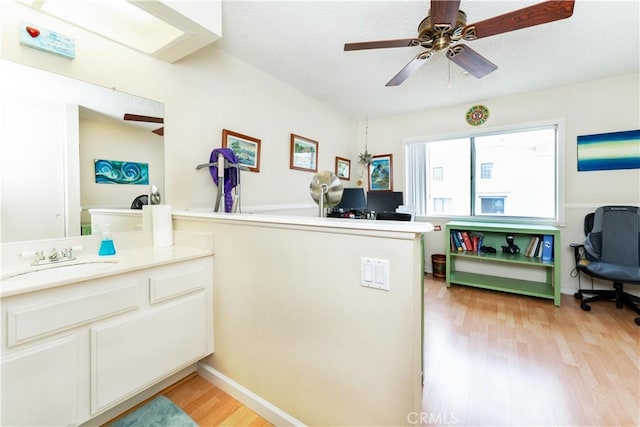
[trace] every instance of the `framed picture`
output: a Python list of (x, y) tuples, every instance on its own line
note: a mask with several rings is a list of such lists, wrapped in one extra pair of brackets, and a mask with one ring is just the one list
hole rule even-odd
[(383, 155), (373, 156), (369, 168), (369, 191), (393, 191), (392, 180), (393, 171), (392, 166), (392, 154), (387, 154)]
[(317, 172), (318, 148), (318, 142), (295, 134), (291, 134), (290, 141), (290, 168), (293, 169), (308, 171)]
[(149, 167), (148, 163), (98, 159), (94, 159), (95, 182), (99, 184), (117, 184), (140, 185), (149, 185)]
[(350, 180), (350, 161), (351, 160), (336, 156), (335, 161), (335, 174), (341, 179), (346, 180)]
[(248, 170), (252, 172), (260, 172), (260, 166), (261, 140), (225, 129), (223, 129), (222, 136), (222, 148), (230, 148), (235, 154), (238, 160), (240, 166), (242, 166), (244, 170)]
[(616, 132), (588, 135), (577, 136), (577, 151), (578, 171), (592, 171), (626, 169), (636, 169), (640, 168), (640, 130), (629, 130)]

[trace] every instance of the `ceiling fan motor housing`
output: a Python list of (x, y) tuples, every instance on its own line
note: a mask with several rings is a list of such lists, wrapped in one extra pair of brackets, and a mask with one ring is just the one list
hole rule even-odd
[(428, 49), (434, 49), (440, 51), (445, 49), (462, 38), (462, 31), (466, 24), (466, 14), (462, 10), (458, 10), (456, 23), (454, 27), (447, 23), (443, 24), (433, 23), (431, 15), (422, 20), (418, 27), (418, 36), (421, 46)]

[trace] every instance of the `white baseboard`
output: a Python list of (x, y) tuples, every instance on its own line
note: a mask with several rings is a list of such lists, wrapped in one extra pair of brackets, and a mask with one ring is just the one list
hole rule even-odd
[(293, 417), (254, 393), (213, 368), (204, 362), (198, 362), (198, 374), (202, 377), (245, 405), (270, 422), (277, 426), (306, 426), (302, 422)]

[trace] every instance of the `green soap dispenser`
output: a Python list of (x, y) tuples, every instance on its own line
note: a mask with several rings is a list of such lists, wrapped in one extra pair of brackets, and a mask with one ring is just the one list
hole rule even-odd
[(101, 241), (98, 253), (99, 256), (106, 256), (115, 255), (116, 253), (115, 247), (112, 238), (111, 233), (109, 230), (109, 225), (105, 223), (105, 228), (102, 234), (102, 241)]

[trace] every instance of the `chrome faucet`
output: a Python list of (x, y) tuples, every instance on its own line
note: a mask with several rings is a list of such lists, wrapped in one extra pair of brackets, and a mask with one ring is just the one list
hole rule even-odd
[(76, 259), (73, 254), (73, 248), (69, 247), (61, 250), (57, 250), (56, 248), (52, 248), (49, 252), (48, 256), (44, 256), (44, 251), (37, 251), (34, 253), (34, 259), (31, 265), (35, 266), (40, 265), (61, 262), (67, 261), (71, 261)]
[(32, 264), (35, 265), (42, 262), (43, 261), (45, 261), (44, 251), (36, 251), (35, 254), (34, 260)]
[(48, 258), (51, 261), (59, 261), (63, 256), (61, 252), (62, 251), (58, 251), (54, 248), (52, 248)]

